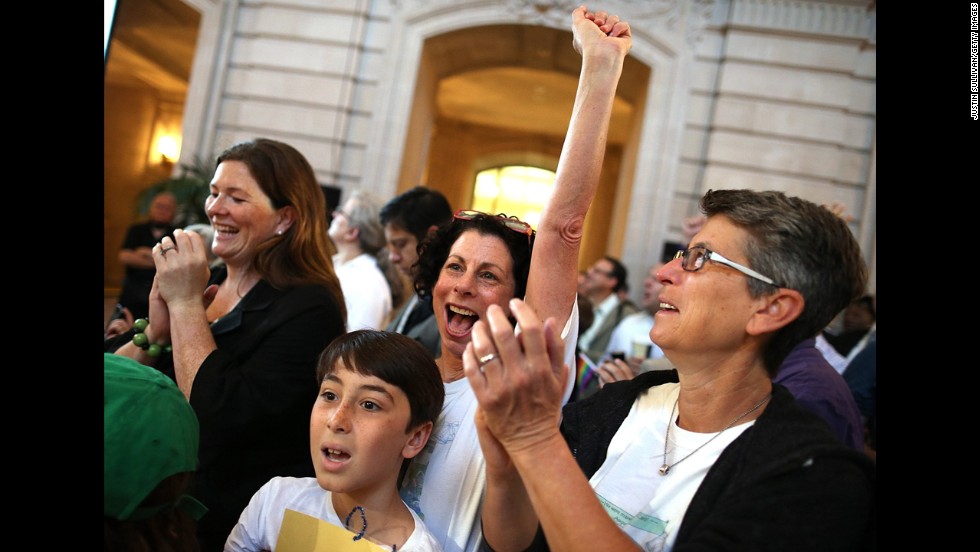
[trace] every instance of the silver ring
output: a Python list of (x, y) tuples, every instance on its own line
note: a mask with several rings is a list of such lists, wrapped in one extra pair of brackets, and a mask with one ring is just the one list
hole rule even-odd
[(491, 362), (497, 358), (497, 355), (494, 353), (490, 353), (479, 358), (479, 367), (482, 369), (487, 363)]
[(178, 249), (177, 248), (172, 246), (170, 247), (165, 247), (161, 248), (161, 254), (165, 255), (167, 252)]

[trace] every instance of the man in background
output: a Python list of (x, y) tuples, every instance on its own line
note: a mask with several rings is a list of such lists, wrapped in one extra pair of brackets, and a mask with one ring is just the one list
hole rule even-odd
[[(418, 258), (418, 247), (438, 226), (451, 220), (453, 213), (448, 201), (440, 192), (421, 186), (417, 186), (395, 197), (382, 207), (380, 214), (391, 264), (397, 267), (404, 277), (413, 282)], [(411, 293), (403, 306), (395, 315), (386, 330), (401, 333), (419, 341), (436, 358), (440, 355), (441, 347), (439, 334), (432, 308), (431, 296), (420, 297), (415, 293)]]
[[(619, 293), (627, 284), (627, 269), (617, 258), (605, 256), (596, 261), (588, 270), (581, 288), (594, 307), (594, 318), (592, 323), (579, 339), (579, 351), (583, 353), (596, 365), (603, 359), (614, 329), (626, 317), (639, 311), (633, 303), (620, 297)], [(598, 378), (593, 378), (583, 386), (579, 385), (579, 391), (576, 398), (584, 398), (594, 393), (598, 388)]]
[[(663, 285), (657, 277), (657, 273), (665, 263), (659, 262), (650, 268), (644, 282), (644, 290), (642, 298), (642, 310), (625, 317), (615, 328), (606, 349), (606, 359), (599, 368), (600, 384), (627, 378), (617, 377), (611, 378), (603, 377), (603, 371), (628, 370), (634, 375), (651, 370), (668, 370), (673, 368), (672, 364), (665, 358), (662, 350), (650, 338), (650, 332), (654, 324), (654, 316), (660, 307), (659, 298)], [(625, 359), (617, 361), (612, 355), (620, 352)]]

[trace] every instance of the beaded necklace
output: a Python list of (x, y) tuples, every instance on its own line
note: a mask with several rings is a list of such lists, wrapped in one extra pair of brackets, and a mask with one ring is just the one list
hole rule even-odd
[[(350, 522), (352, 517), (355, 512), (359, 511), (362, 523), (362, 527), (352, 540), (356, 542), (365, 536), (367, 525), (366, 515), (363, 507), (359, 505), (356, 505), (347, 516), (345, 522), (345, 528), (350, 530)], [(391, 551), (393, 552), (397, 552), (397, 548), (395, 544), (392, 544)]]

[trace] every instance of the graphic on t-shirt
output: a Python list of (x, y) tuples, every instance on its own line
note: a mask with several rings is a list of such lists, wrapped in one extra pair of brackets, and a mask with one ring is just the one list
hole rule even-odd
[(647, 513), (642, 512), (632, 515), (600, 495), (596, 495), (601, 503), (614, 522), (618, 525), (648, 552), (659, 552), (663, 550), (666, 539), (667, 522)]
[(400, 494), (404, 502), (425, 521), (425, 517), (421, 505), (421, 496), (427, 469), (432, 455), (437, 444), (442, 445), (447, 445), (455, 439), (460, 427), (460, 422), (439, 424), (422, 451), (413, 459), (403, 479)]

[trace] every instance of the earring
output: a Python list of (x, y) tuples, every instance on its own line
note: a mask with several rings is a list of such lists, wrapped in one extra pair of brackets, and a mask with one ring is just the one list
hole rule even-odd
[(277, 231), (277, 235), (281, 236), (282, 234), (283, 236), (283, 231), (284, 230), (280, 229)]

